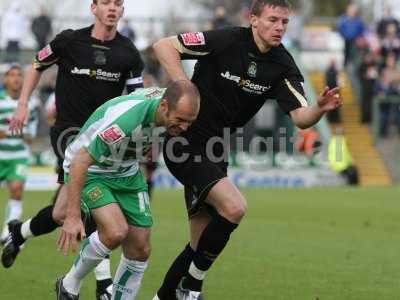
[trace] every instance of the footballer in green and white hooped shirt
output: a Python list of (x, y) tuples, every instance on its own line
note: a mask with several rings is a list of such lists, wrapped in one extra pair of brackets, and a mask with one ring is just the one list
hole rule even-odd
[(76, 139), (67, 147), (64, 165), (68, 187), (68, 202), (67, 215), (59, 237), (58, 246), (67, 254), (70, 248), (76, 249), (77, 240), (85, 237), (84, 227), (81, 220), (81, 208), (93, 217), (98, 229), (85, 240), (72, 267), (62, 280), (60, 290), (67, 299), (75, 299), (78, 295), (84, 277), (114, 249), (121, 245), (123, 253), (115, 276), (112, 299), (134, 299), (139, 289), (141, 280), (146, 267), (150, 251), (150, 229), (153, 223), (147, 191), (146, 181), (139, 168), (138, 163), (139, 156), (143, 156), (150, 148), (155, 135), (161, 132), (155, 128), (164, 128), (170, 136), (176, 136), (186, 130), (196, 118), (200, 108), (200, 98), (197, 88), (189, 81), (175, 81), (166, 89), (153, 88), (137, 90), (131, 94), (113, 99), (99, 107), (86, 122)]
[(9, 120), (11, 120), (12, 115), (17, 106), (19, 97), (22, 89), (23, 77), (23, 72), (21, 66), (13, 63), (7, 70), (4, 75), (4, 82), (5, 90), (0, 92), (0, 182), (5, 182), (8, 187), (10, 196), (5, 211), (5, 217), (0, 239), (4, 243), (8, 235), (8, 228), (7, 223), (13, 220), (22, 218), (22, 194), (27, 175), (29, 156), (30, 158), (29, 144), (31, 140), (36, 134), (38, 121), (39, 103), (36, 97), (29, 102), (31, 114), (26, 127), (25, 127), (21, 136), (13, 136), (9, 129)]

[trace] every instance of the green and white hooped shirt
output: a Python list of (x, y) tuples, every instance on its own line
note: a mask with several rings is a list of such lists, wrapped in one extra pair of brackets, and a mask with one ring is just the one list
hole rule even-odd
[(138, 154), (141, 155), (146, 152), (151, 148), (152, 138), (162, 133), (163, 129), (154, 127), (155, 116), (158, 105), (166, 89), (154, 88), (148, 88), (146, 89), (139, 89), (129, 95), (118, 97), (107, 102), (98, 108), (90, 117), (84, 125), (76, 138), (68, 147), (65, 153), (64, 166), (65, 173), (69, 173), (69, 167), (75, 155), (80, 149), (85, 148), (96, 162), (95, 164), (89, 167), (88, 174), (97, 174), (113, 178), (132, 176), (138, 172), (139, 168)]
[(29, 159), (30, 155), (29, 147), (24, 140), (24, 136), (28, 136), (32, 138), (36, 136), (39, 118), (39, 100), (33, 96), (28, 103), (30, 113), (27, 126), (23, 129), (23, 136), (21, 136), (14, 136), (9, 130), (9, 123), (15, 110), (17, 107), (18, 101), (10, 97), (5, 91), (0, 91), (0, 131), (5, 132), (7, 137), (0, 139), (0, 160)]

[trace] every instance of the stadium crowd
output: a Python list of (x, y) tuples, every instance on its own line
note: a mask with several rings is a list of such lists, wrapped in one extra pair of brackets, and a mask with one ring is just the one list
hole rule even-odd
[[(360, 88), (358, 94), (356, 90), (356, 93), (361, 110), (361, 118), (360, 122), (370, 124), (374, 121), (379, 123), (379, 135), (384, 138), (390, 135), (390, 127), (394, 126), (400, 135), (400, 39), (399, 21), (394, 17), (390, 8), (385, 9), (383, 17), (375, 23), (367, 24), (363, 21), (359, 15), (358, 7), (354, 4), (350, 4), (347, 9), (345, 14), (339, 18), (337, 25), (337, 29), (345, 41), (344, 58), (344, 64), (347, 69), (359, 83)], [(328, 82), (338, 74), (336, 65), (331, 65), (326, 76)], [(374, 114), (374, 105), (378, 105), (379, 109), (379, 114)], [(333, 119), (338, 122), (339, 117)], [(373, 119), (378, 117), (378, 121)]]

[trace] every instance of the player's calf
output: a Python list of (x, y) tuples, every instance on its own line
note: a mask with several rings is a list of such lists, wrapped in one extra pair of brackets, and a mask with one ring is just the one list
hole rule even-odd
[(67, 206), (67, 187), (64, 183), (63, 186), (62, 184), (57, 192), (57, 198), (54, 204), (54, 207), (52, 213), (52, 217), (53, 221), (60, 225), (62, 225), (64, 222), (66, 216)]
[(113, 291), (113, 299), (135, 299), (140, 287), (143, 276), (148, 264), (147, 259), (143, 261), (134, 260), (126, 258), (122, 253), (120, 263), (116, 272), (114, 280)]
[(81, 247), (79, 254), (76, 259), (74, 264), (70, 270), (66, 275), (62, 281), (63, 286), (67, 292), (73, 295), (78, 296), (84, 277), (90, 272), (105, 258), (111, 253), (111, 249), (110, 249), (100, 240), (98, 232), (93, 232), (83, 243)]
[(3, 245), (6, 241), (7, 237), (9, 233), (8, 227), (8, 223), (13, 220), (20, 220), (22, 215), (23, 210), (22, 203), (22, 197), (24, 182), (22, 181), (12, 181), (7, 183), (8, 185), (10, 196), (6, 206), (3, 227), (0, 238), (0, 241)]
[(147, 267), (147, 262), (151, 252), (150, 239), (150, 227), (143, 227), (129, 226), (129, 234), (122, 244), (123, 252), (114, 280), (113, 293), (113, 299), (134, 299), (139, 291), (144, 273)]
[[(140, 261), (147, 261), (150, 256), (151, 252), (151, 248), (150, 243), (146, 243), (146, 244), (139, 245), (134, 247), (124, 247), (124, 254), (127, 258)], [(126, 249), (129, 248), (131, 249)]]

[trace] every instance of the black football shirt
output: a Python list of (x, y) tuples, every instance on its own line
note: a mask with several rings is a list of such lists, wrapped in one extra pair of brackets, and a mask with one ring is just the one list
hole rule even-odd
[(223, 136), (223, 128), (229, 128), (232, 134), (237, 128), (244, 126), (257, 112), (268, 99), (275, 99), (283, 111), (287, 113), (298, 108), (307, 106), (303, 87), (304, 79), (294, 60), (283, 45), (271, 49), (266, 53), (261, 53), (254, 40), (251, 28), (233, 27), (205, 32), (190, 32), (181, 34), (172, 39), (174, 46), (179, 52), (182, 59), (197, 59), (192, 80), (199, 89), (201, 96), (201, 106), (199, 116), (189, 129), (186, 136), (202, 140), (214, 136)]
[(132, 42), (118, 33), (114, 39), (109, 41), (100, 41), (90, 36), (93, 26), (77, 30), (65, 30), (58, 34), (47, 46), (37, 53), (33, 64), (36, 70), (42, 71), (54, 64), (58, 64), (58, 71), (56, 85), (56, 101), (57, 115), (55, 127), (60, 128), (81, 127), (95, 110), (106, 101), (121, 95), (126, 85), (129, 92), (143, 85), (142, 73), (144, 65), (139, 53)]

